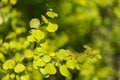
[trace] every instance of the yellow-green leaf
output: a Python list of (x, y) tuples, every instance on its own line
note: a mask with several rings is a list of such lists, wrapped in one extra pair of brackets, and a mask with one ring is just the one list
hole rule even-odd
[(30, 80), (28, 75), (23, 75), (19, 78), (21, 78), (21, 80)]
[(35, 18), (33, 18), (30, 22), (30, 27), (33, 28), (38, 29), (40, 25), (40, 23), (39, 19)]
[(67, 65), (61, 65), (60, 68), (60, 72), (63, 76), (67, 77), (71, 75), (70, 74), (66, 66)]
[(33, 52), (30, 50), (25, 50), (24, 52), (24, 56), (27, 58), (32, 58), (33, 56)]
[(35, 38), (38, 42), (44, 38), (45, 36), (44, 32), (43, 32), (39, 30), (33, 30), (31, 31), (33, 38), (34, 36), (34, 40)]
[(13, 60), (7, 60), (3, 65), (3, 69), (8, 70), (9, 69), (13, 69), (15, 65), (15, 61)]
[(58, 29), (58, 25), (56, 24), (52, 24), (54, 23), (49, 22), (48, 26), (46, 28), (47, 31), (50, 32), (54, 32)]
[(55, 64), (49, 63), (45, 66), (45, 73), (51, 74), (55, 74), (56, 73), (56, 69), (54, 65)]
[(49, 11), (47, 11), (46, 15), (51, 18), (57, 17), (59, 15), (57, 13)]
[(47, 24), (48, 22), (47, 18), (45, 16), (41, 15), (43, 21)]
[(43, 57), (43, 59), (45, 63), (50, 62), (51, 58), (50, 56), (46, 55)]
[(74, 69), (76, 64), (75, 65), (75, 61), (71, 60), (69, 60), (66, 62), (66, 66), (71, 69)]
[(25, 66), (23, 64), (19, 63), (15, 66), (14, 71), (17, 73), (19, 73), (24, 71), (25, 70)]

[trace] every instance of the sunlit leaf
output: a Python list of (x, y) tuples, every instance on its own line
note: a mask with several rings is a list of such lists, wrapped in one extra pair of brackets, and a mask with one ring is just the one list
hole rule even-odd
[(71, 69), (74, 69), (76, 64), (75, 65), (75, 61), (71, 60), (69, 60), (66, 62), (66, 66)]
[(46, 15), (51, 18), (57, 17), (59, 15), (57, 13), (49, 11), (47, 11)]
[(40, 39), (41, 41), (45, 36), (44, 32), (43, 32), (39, 30), (32, 30), (31, 33), (35, 40), (36, 39), (39, 43)]
[(11, 80), (9, 78), (9, 74), (8, 74), (5, 76), (0, 80)]
[(40, 23), (39, 19), (35, 18), (33, 18), (30, 22), (30, 27), (33, 28), (38, 29), (40, 25)]
[(47, 31), (50, 32), (54, 32), (58, 29), (58, 25), (56, 24), (52, 24), (54, 23), (49, 22), (48, 26), (46, 28)]
[(34, 37), (30, 35), (30, 36), (27, 37), (27, 40), (31, 42), (34, 42), (35, 41)]
[(13, 69), (15, 65), (15, 61), (13, 60), (6, 60), (8, 61), (4, 62), (3, 67), (3, 69), (8, 70), (9, 69)]
[(23, 75), (19, 78), (21, 78), (21, 80), (30, 80), (28, 75)]
[(49, 63), (45, 66), (45, 73), (51, 74), (55, 74), (56, 73), (56, 69), (54, 65), (55, 64)]
[(45, 63), (50, 62), (51, 58), (50, 56), (46, 55), (43, 57), (44, 62), (47, 62)]
[(48, 22), (47, 18), (45, 16), (41, 15), (43, 21), (47, 24)]
[(11, 79), (15, 78), (15, 74), (11, 74), (10, 77)]
[(67, 77), (71, 75), (70, 74), (66, 66), (67, 65), (61, 65), (60, 68), (60, 72), (63, 76)]
[(14, 71), (17, 73), (19, 73), (24, 71), (25, 70), (25, 66), (23, 64), (19, 63), (15, 66)]
[(17, 2), (17, 0), (10, 0), (10, 4), (15, 5)]
[(24, 56), (27, 58), (32, 58), (33, 56), (33, 52), (30, 50), (25, 50), (24, 52)]
[(46, 66), (45, 65), (45, 63), (43, 59), (38, 59), (36, 62), (36, 64), (40, 67)]

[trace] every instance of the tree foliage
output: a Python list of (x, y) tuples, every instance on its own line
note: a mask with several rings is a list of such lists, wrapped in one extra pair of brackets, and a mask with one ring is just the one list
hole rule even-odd
[[(119, 57), (116, 56), (119, 52), (118, 48), (120, 47), (119, 43), (120, 39), (118, 34), (120, 29), (119, 26), (119, 6), (120, 0), (91, 0), (93, 1), (85, 0), (63, 0), (65, 1), (57, 0), (50, 1), (44, 0), (1, 0), (0, 5), (0, 63), (0, 79), (3, 80), (107, 80), (118, 79), (118, 74), (116, 70), (118, 70), (118, 63), (117, 61), (114, 67), (114, 60), (117, 60)], [(112, 60), (112, 56), (116, 58)], [(84, 44), (84, 49), (82, 48)], [(91, 49), (88, 45), (92, 47)]]

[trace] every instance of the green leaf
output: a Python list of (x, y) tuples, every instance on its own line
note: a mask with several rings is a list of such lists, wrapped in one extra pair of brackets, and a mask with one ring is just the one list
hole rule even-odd
[(3, 65), (3, 69), (8, 70), (9, 69), (13, 69), (15, 65), (15, 61), (13, 60), (7, 60)]
[(59, 15), (57, 13), (49, 11), (47, 11), (46, 15), (51, 18), (57, 17)]
[(45, 67), (45, 73), (51, 74), (55, 74), (57, 72), (55, 67), (54, 64), (50, 63), (48, 63)]
[(34, 37), (30, 35), (30, 36), (27, 37), (27, 40), (30, 42), (34, 42), (35, 41)]
[(17, 73), (19, 73), (24, 71), (25, 70), (25, 66), (23, 64), (19, 63), (15, 66), (14, 71)]
[(56, 24), (52, 24), (54, 23), (49, 22), (48, 26), (46, 28), (47, 31), (50, 32), (54, 32), (58, 29), (58, 25)]
[(45, 63), (50, 62), (51, 58), (50, 56), (46, 55), (43, 57), (43, 59)]
[(30, 23), (30, 27), (33, 28), (38, 29), (40, 25), (40, 23), (39, 19), (35, 18), (31, 20)]
[(16, 80), (21, 80), (19, 75), (16, 75)]
[(23, 75), (19, 78), (21, 78), (21, 80), (30, 80), (28, 75)]
[(0, 80), (11, 80), (9, 78), (9, 74), (8, 74), (5, 76)]
[(41, 40), (45, 37), (45, 36), (44, 32), (43, 32), (39, 30), (31, 30), (32, 35), (34, 38), (35, 39), (39, 42)]
[(69, 60), (66, 62), (66, 66), (71, 69), (74, 69), (76, 64), (75, 65), (75, 61), (71, 60)]
[(24, 52), (24, 56), (27, 58), (32, 58), (33, 56), (33, 52), (30, 50), (25, 50)]
[(48, 22), (47, 18), (45, 16), (41, 15), (43, 21), (47, 24)]
[(3, 0), (1, 1), (5, 4), (8, 4), (8, 0)]
[(11, 79), (15, 78), (15, 74), (11, 74), (10, 77)]
[(17, 0), (10, 0), (10, 4), (15, 5), (17, 2)]
[(43, 59), (38, 59), (36, 62), (36, 64), (40, 67), (46, 66), (45, 65), (45, 63)]
[(67, 65), (61, 65), (60, 68), (60, 72), (63, 76), (68, 77), (70, 76), (70, 74), (66, 66)]

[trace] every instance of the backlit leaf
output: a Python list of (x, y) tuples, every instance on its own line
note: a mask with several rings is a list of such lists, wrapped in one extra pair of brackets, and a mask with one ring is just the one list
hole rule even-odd
[(54, 65), (55, 64), (49, 63), (45, 66), (45, 72), (49, 74), (55, 74), (56, 73), (56, 69)]
[(58, 16), (58, 14), (54, 12), (48, 11), (46, 14), (48, 17), (53, 18)]
[(66, 66), (67, 65), (61, 65), (60, 68), (60, 72), (63, 76), (67, 77), (71, 75), (70, 74)]
[(40, 25), (40, 23), (39, 19), (35, 18), (33, 18), (30, 22), (30, 27), (33, 28), (38, 29)]
[(19, 63), (15, 66), (14, 71), (17, 73), (19, 73), (24, 71), (25, 70), (25, 66), (23, 64)]
[(48, 22), (47, 18), (45, 16), (41, 15), (43, 21), (47, 24)]
[(15, 61), (13, 60), (6, 60), (8, 61), (4, 62), (3, 67), (3, 69), (8, 70), (9, 69), (13, 69), (15, 65)]
[(49, 22), (48, 26), (46, 28), (47, 31), (50, 32), (54, 32), (58, 29), (58, 25), (56, 24), (52, 24), (54, 23)]

